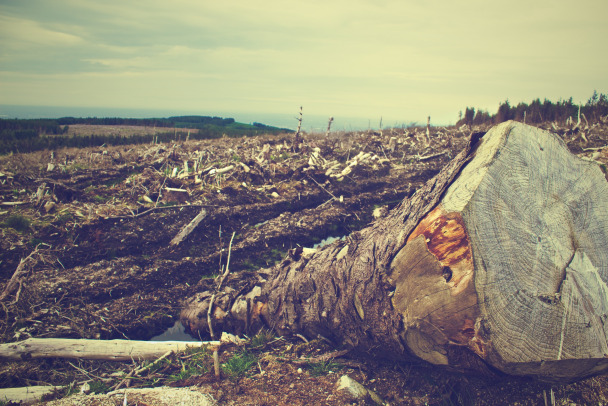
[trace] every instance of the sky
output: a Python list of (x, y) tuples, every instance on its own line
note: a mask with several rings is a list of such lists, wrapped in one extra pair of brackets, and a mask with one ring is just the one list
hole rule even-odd
[(575, 102), (587, 100), (595, 89), (604, 94), (608, 89), (608, 1), (604, 0), (510, 0), (506, 1), (470, 0), (308, 0), (304, 1), (282, 0), (145, 0), (0, 0), (0, 104), (31, 106), (72, 106), (101, 108), (148, 109), (194, 112), (204, 115), (237, 113), (297, 115), (300, 105), (306, 114), (383, 120), (387, 123), (416, 121), (449, 124), (457, 121), (459, 112), (469, 105), (495, 113), (499, 103), (507, 99), (513, 104), (547, 98), (551, 100), (573, 97)]

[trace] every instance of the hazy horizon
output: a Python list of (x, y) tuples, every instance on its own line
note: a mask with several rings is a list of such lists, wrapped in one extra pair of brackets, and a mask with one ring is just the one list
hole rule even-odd
[(565, 1), (455, 2), (444, 0), (424, 2), (388, 0), (340, 0), (297, 3), (272, 0), (249, 3), (232, 0), (217, 2), (151, 0), (143, 4), (127, 1), (57, 0), (53, 2), (7, 0), (0, 3), (0, 104), (6, 105), (197, 112), (204, 115), (297, 117), (299, 106), (304, 106), (305, 119), (328, 117), (347, 118), (343, 125), (378, 125), (381, 117), (386, 125), (414, 122), (425, 123), (428, 115), (436, 125), (453, 124), (467, 105), (494, 113), (500, 103), (507, 99), (513, 104), (544, 98), (555, 101), (572, 97), (576, 103), (587, 101), (595, 89), (604, 94), (608, 88), (608, 55), (604, 52), (608, 29), (608, 1), (582, 0), (575, 5)]
[[(173, 116), (195, 115), (206, 116), (216, 116), (224, 118), (233, 118), (238, 122), (250, 124), (255, 122), (291, 130), (296, 130), (298, 123), (298, 112), (291, 114), (216, 112), (161, 109), (135, 109), (113, 108), (81, 107), (57, 106), (28, 106), (0, 105), (0, 119), (50, 119), (66, 117), (74, 117), (85, 118), (89, 117), (104, 118), (112, 117), (131, 118), (165, 118)], [(417, 125), (426, 125), (426, 122), (400, 121), (388, 122), (384, 117), (370, 118), (344, 117), (334, 117), (331, 127), (332, 131), (344, 131), (370, 129), (379, 129), (381, 123), (383, 128), (408, 126), (417, 123)], [(322, 132), (326, 130), (329, 118), (328, 116), (303, 114), (302, 129), (307, 132)], [(435, 123), (432, 125), (449, 125)]]

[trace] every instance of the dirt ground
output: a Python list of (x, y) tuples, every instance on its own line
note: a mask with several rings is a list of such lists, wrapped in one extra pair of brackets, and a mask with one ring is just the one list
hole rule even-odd
[[(428, 141), (425, 129), (396, 129), (324, 135), (306, 135), (301, 145), (292, 145), (292, 135), (237, 138), (132, 146), (58, 150), (0, 157), (0, 281), (5, 292), (0, 313), (0, 342), (11, 342), (31, 337), (110, 338), (149, 339), (175, 324), (184, 301), (203, 284), (207, 284), (229, 264), (231, 272), (250, 272), (275, 264), (294, 246), (311, 247), (330, 237), (341, 237), (364, 227), (412, 193), (441, 169), (463, 146), (471, 129), (434, 127)], [(190, 366), (189, 359), (176, 355), (160, 370), (143, 379), (130, 381), (130, 386), (201, 386), (221, 404), (247, 405), (350, 404), (348, 400), (333, 390), (340, 375), (347, 374), (375, 392), (388, 404), (545, 404), (544, 397), (554, 395), (556, 404), (599, 404), (608, 401), (608, 382), (603, 375), (568, 385), (553, 386), (522, 378), (469, 376), (420, 364), (399, 365), (350, 353), (322, 362), (318, 357), (336, 350), (321, 342), (305, 343), (297, 337), (271, 338), (259, 345), (230, 349), (221, 353), (224, 364), (245, 353), (255, 360), (243, 373), (231, 374), (225, 368), (222, 380), (215, 380), (208, 354), (200, 359), (199, 367)], [(49, 359), (0, 364), (0, 387), (97, 382), (108, 390), (122, 379), (119, 371), (131, 371), (133, 364)], [(561, 135), (575, 154), (597, 161), (605, 170), (608, 156), (608, 123), (600, 122), (577, 131), (547, 123), (544, 127)], [(201, 211), (204, 218), (181, 242), (176, 238)]]

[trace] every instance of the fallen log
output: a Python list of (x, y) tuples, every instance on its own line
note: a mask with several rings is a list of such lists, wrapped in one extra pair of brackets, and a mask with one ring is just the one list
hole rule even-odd
[[(515, 122), (505, 122), (493, 128), (479, 140), (481, 134), (473, 135), (467, 147), (418, 192), (367, 228), (305, 256), (298, 248), (272, 269), (259, 271), (261, 282), (245, 275), (252, 287), (246, 292), (228, 287), (214, 297), (214, 328), (235, 332), (253, 331), (265, 325), (280, 333), (323, 338), (367, 353), (396, 360), (418, 359), (460, 370), (472, 370), (487, 373), (494, 368), (508, 374), (565, 382), (603, 373), (608, 370), (608, 249), (608, 183), (597, 165), (572, 156), (560, 138), (540, 129)], [(180, 317), (190, 330), (204, 332), (211, 295), (204, 291), (187, 301)]]
[(51, 393), (62, 388), (58, 386), (28, 386), (30, 387), (7, 388), (0, 388), (0, 402), (9, 401), (25, 405), (32, 404), (39, 402), (44, 395)]
[(197, 341), (188, 342), (180, 341), (156, 341), (116, 340), (73, 339), (51, 338), (30, 338), (25, 340), (17, 342), (0, 344), (0, 360), (18, 361), (23, 359), (46, 358), (92, 359), (114, 361), (137, 360), (155, 360), (170, 351), (180, 352), (189, 347), (207, 347), (213, 351), (220, 346), (220, 341), (209, 341), (205, 342)]

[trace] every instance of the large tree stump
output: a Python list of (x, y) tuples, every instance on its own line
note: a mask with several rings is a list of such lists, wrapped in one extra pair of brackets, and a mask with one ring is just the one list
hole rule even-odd
[[(237, 275), (241, 289), (228, 288), (218, 296), (214, 315), (219, 327), (237, 332), (254, 330), (265, 324), (282, 334), (297, 333), (313, 337), (320, 335), (337, 343), (344, 343), (365, 352), (398, 360), (416, 357), (432, 363), (463, 369), (487, 370), (488, 365), (509, 374), (532, 376), (551, 381), (570, 381), (601, 373), (608, 369), (607, 317), (608, 311), (608, 183), (597, 165), (572, 156), (560, 138), (542, 130), (511, 121), (492, 128), (479, 142), (473, 136), (467, 148), (411, 198), (404, 201), (388, 215), (367, 228), (310, 255), (296, 249), (274, 269), (261, 271), (257, 280), (249, 275), (246, 289)], [(205, 331), (210, 292), (203, 292), (188, 301), (181, 318), (191, 329)]]

